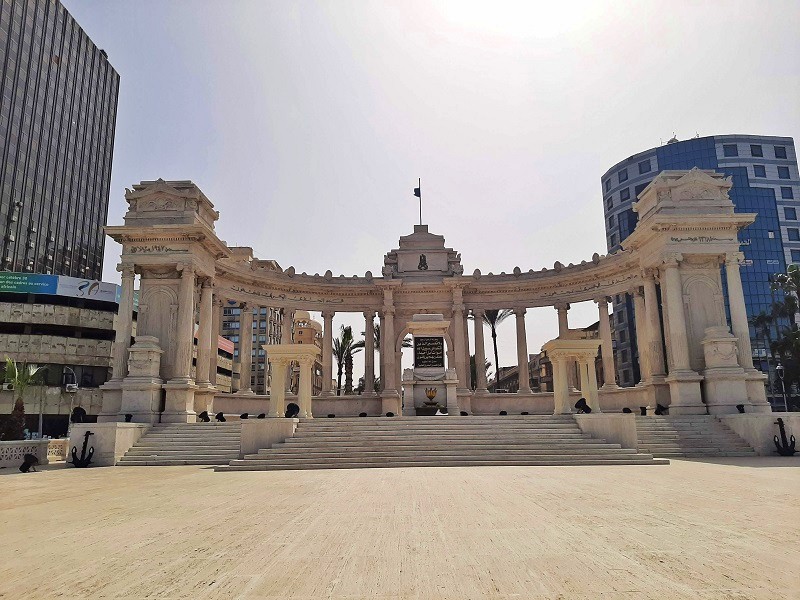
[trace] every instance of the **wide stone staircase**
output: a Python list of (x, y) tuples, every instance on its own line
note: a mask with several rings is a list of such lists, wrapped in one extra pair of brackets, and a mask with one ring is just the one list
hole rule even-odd
[(281, 443), (215, 468), (216, 471), (320, 469), (344, 468), (503, 465), (639, 465), (668, 464), (667, 460), (656, 460), (650, 455), (583, 434), (572, 416), (542, 416), (456, 417), (374, 417), (301, 420), (294, 436)]
[(119, 460), (118, 465), (140, 466), (153, 465), (226, 465), (232, 460), (238, 458), (241, 442), (241, 425), (237, 423), (214, 423), (160, 424), (155, 425)]
[(639, 442), (638, 448), (640, 452), (651, 454), (656, 457), (671, 458), (685, 458), (755, 456), (754, 450), (734, 432), (712, 416), (704, 415), (684, 415), (680, 416), (656, 416), (636, 417), (637, 430)]

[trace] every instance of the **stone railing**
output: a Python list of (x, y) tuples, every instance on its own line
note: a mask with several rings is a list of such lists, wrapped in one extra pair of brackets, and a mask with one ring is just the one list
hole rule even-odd
[(25, 454), (34, 454), (39, 460), (39, 465), (44, 465), (48, 464), (48, 440), (23, 440), (19, 441), (0, 441), (0, 468), (18, 468), (23, 462)]

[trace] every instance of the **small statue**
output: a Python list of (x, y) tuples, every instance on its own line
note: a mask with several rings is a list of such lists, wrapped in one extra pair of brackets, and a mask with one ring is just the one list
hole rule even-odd
[(418, 266), (418, 270), (428, 270), (427, 259), (426, 261), (426, 256), (425, 254), (421, 254)]

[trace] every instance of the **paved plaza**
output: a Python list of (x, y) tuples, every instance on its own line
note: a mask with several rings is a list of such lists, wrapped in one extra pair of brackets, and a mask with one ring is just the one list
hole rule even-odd
[(125, 467), (78, 470), (57, 467), (27, 476), (5, 469), (0, 476), (0, 598), (453, 598), (579, 599), (586, 598), (718, 599), (800, 598), (800, 459), (777, 457), (706, 462), (674, 461), (668, 466), (439, 468), (220, 473), (201, 467)]

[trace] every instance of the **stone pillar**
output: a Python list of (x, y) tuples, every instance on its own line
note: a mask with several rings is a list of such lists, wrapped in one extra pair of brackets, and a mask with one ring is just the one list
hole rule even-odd
[(275, 360), (271, 360), (272, 382), (270, 396), (270, 408), (269, 417), (284, 417), (286, 408), (285, 403), (285, 381), (287, 369), (286, 368), (286, 361), (280, 359)]
[(461, 287), (454, 287), (452, 291), (453, 296), (452, 321), (452, 327), (454, 334), (454, 353), (456, 373), (458, 381), (458, 394), (466, 394), (470, 392), (467, 386), (467, 377), (468, 365), (464, 364), (466, 338), (466, 333), (464, 329), (464, 309), (462, 291)]
[(737, 346), (738, 350), (738, 364), (747, 371), (754, 369), (752, 358), (752, 351), (748, 320), (745, 305), (739, 263), (742, 253), (726, 253), (725, 260), (725, 267), (727, 282), (727, 287), (732, 329), (733, 334), (738, 340)]
[(395, 362), (396, 357), (394, 323), (394, 306), (384, 306), (384, 323), (382, 331), (384, 351), (383, 361), (384, 365), (381, 371), (381, 376), (385, 378), (384, 385), (384, 392), (391, 393), (397, 393), (397, 389), (395, 379)]
[(223, 308), (223, 300), (214, 294), (212, 310), (212, 339), (211, 350), (209, 360), (209, 380), (212, 385), (216, 385), (217, 379), (218, 355), (219, 346), (218, 342), (221, 329), (220, 324), (221, 315)]
[(647, 320), (644, 295), (640, 288), (638, 287), (628, 292), (632, 294), (634, 301), (634, 315), (636, 334), (636, 339), (639, 357), (640, 379), (640, 383), (645, 384), (650, 382), (652, 378), (652, 371), (650, 355), (649, 334), (649, 329), (647, 325)]
[(378, 352), (379, 351), (380, 370), (381, 388), (386, 389), (386, 381), (385, 377), (386, 367), (386, 336), (385, 317), (383, 313), (379, 313), (380, 337)]
[(484, 368), (485, 362), (485, 346), (483, 325), (483, 321), (485, 312), (482, 308), (478, 310), (473, 310), (474, 319), (475, 351), (476, 377), (476, 391), (484, 393), (488, 391), (487, 387), (486, 372)]
[(128, 351), (131, 342), (132, 328), (132, 317), (134, 302), (135, 271), (133, 265), (119, 264), (116, 269), (122, 274), (120, 303), (118, 309), (118, 316), (116, 326), (112, 370), (112, 380), (122, 380), (127, 374), (127, 367)]
[(213, 289), (211, 279), (206, 279), (202, 284), (201, 291), (198, 339), (195, 378), (197, 383), (210, 385), (210, 370), (212, 349), (216, 349), (216, 338), (212, 339), (213, 333), (213, 319), (212, 315), (213, 307)]
[(299, 416), (302, 418), (312, 418), (312, 372), (314, 360), (310, 358), (304, 357), (299, 362), (298, 401), (298, 405), (300, 408)]
[(554, 414), (568, 414), (572, 413), (572, 408), (570, 404), (570, 392), (566, 369), (567, 359), (559, 356), (551, 356), (550, 358), (553, 370), (554, 408)]
[(612, 335), (609, 317), (607, 297), (603, 296), (593, 300), (598, 304), (599, 320), (599, 330), (601, 341), (601, 351), (604, 380), (604, 389), (613, 389), (618, 387), (616, 381), (616, 371), (614, 361)]
[(471, 391), (473, 386), (470, 364), (471, 355), (469, 345), (468, 320), (468, 310), (465, 310), (463, 320), (464, 344), (465, 381), (464, 388), (469, 391)]
[(239, 355), (240, 377), (238, 394), (253, 394), (251, 386), (252, 351), (253, 349), (252, 337), (253, 339), (253, 318), (252, 305), (248, 303), (242, 303), (240, 317), (240, 332)]
[(587, 402), (593, 412), (599, 413), (601, 412), (599, 402), (597, 379), (597, 376), (595, 368), (595, 360), (593, 356), (586, 359), (585, 367), (588, 379), (587, 384), (587, 388), (584, 395), (587, 399)]
[(648, 352), (650, 360), (651, 377), (663, 377), (665, 373), (663, 345), (656, 287), (654, 273), (646, 271), (644, 281), (644, 291), (645, 309), (647, 316), (647, 334)]
[(589, 397), (589, 391), (588, 372), (585, 361), (582, 360), (578, 361), (577, 360), (580, 385), (580, 391), (581, 397), (585, 398), (588, 403)]
[[(558, 337), (566, 340), (569, 334), (568, 315), (568, 311), (571, 306), (567, 303), (558, 303), (553, 306), (558, 311)], [(574, 360), (568, 359), (565, 365), (569, 389), (575, 392), (577, 383), (576, 379), (576, 365)]]
[[(286, 308), (284, 308), (282, 312), (281, 344), (292, 344), (293, 311)], [(292, 360), (288, 362), (285, 366), (284, 389), (286, 393), (291, 393)]]
[(664, 266), (666, 290), (662, 285), (662, 292), (666, 292), (667, 300), (667, 309), (669, 317), (671, 352), (673, 364), (669, 366), (671, 373), (690, 370), (690, 362), (683, 297), (681, 276), (679, 270), (679, 263), (683, 257), (679, 255), (666, 261)]
[(514, 312), (516, 319), (517, 349), (518, 361), (519, 386), (518, 394), (531, 394), (529, 370), (529, 361), (525, 325), (525, 320), (526, 308), (515, 308)]
[(195, 272), (192, 265), (187, 264), (180, 267), (181, 271), (181, 277), (179, 289), (176, 337), (176, 358), (174, 366), (175, 377), (171, 380), (174, 382), (193, 383), (191, 375), (191, 366), (193, 354), (195, 308), (194, 304), (195, 290)]
[(333, 396), (334, 392), (332, 388), (332, 334), (334, 311), (326, 310), (321, 313), (324, 321), (323, 332), (322, 364), (323, 378), (320, 396), (326, 397)]
[(363, 312), (365, 319), (365, 364), (364, 387), (363, 396), (375, 396), (374, 383), (375, 374), (374, 369), (374, 316), (375, 314), (373, 310), (369, 310)]

